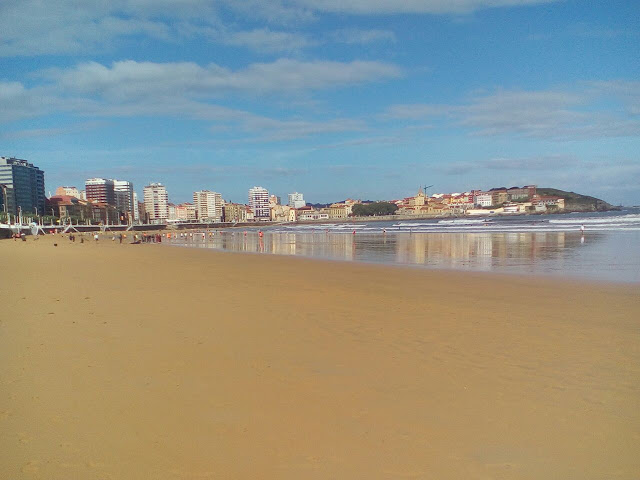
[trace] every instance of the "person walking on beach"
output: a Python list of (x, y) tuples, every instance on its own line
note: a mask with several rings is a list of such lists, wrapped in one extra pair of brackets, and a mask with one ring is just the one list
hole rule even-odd
[(582, 235), (584, 235), (585, 229), (584, 223), (582, 226), (581, 224), (580, 230)]
[(99, 235), (97, 233), (95, 234), (94, 235), (94, 239), (96, 243), (97, 243), (99, 239)]

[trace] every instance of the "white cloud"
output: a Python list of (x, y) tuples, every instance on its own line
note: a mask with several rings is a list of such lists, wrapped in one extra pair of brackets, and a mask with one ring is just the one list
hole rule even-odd
[(439, 14), (454, 14), (467, 13), (486, 8), (522, 6), (550, 3), (557, 0), (405, 0), (401, 1), (395, 0), (293, 0), (292, 3), (318, 11), (347, 13), (364, 15), (381, 14), (416, 13)]
[[(262, 22), (283, 25), (299, 25), (327, 12), (361, 15), (414, 14), (455, 14), (466, 13), (485, 8), (532, 5), (551, 2), (556, 0), (290, 0), (271, 1), (247, 0), (241, 2), (232, 0), (1, 0), (0, 5), (0, 56), (21, 56), (93, 52), (111, 48), (124, 38), (136, 35), (173, 42), (182, 39), (185, 35), (202, 34), (211, 41), (251, 48), (261, 51), (293, 51), (310, 45), (309, 40), (298, 33), (273, 31), (267, 28), (248, 30), (237, 27), (239, 18), (247, 24)], [(385, 40), (393, 40), (393, 33), (382, 30), (355, 30), (342, 34), (342, 41), (362, 44)]]
[(72, 134), (94, 129), (104, 125), (102, 122), (85, 122), (62, 127), (31, 129), (16, 130), (0, 133), (0, 138), (9, 139), (20, 139), (29, 138), (48, 137)]
[[(213, 122), (216, 130), (221, 123), (234, 125), (236, 132), (252, 136), (251, 141), (277, 141), (305, 137), (319, 134), (361, 130), (365, 128), (362, 121), (340, 118), (319, 119), (297, 118), (272, 118), (219, 104), (228, 92), (256, 95), (285, 93), (288, 97), (292, 91), (305, 92), (322, 89), (337, 88), (394, 77), (400, 74), (396, 66), (374, 62), (305, 62), (283, 59), (270, 63), (253, 64), (242, 70), (233, 71), (213, 64), (203, 67), (191, 62), (163, 63), (124, 61), (107, 66), (94, 62), (84, 63), (68, 69), (57, 69), (40, 72), (45, 84), (30, 89), (17, 82), (0, 83), (0, 109), (5, 115), (4, 121), (63, 112), (81, 117), (140, 117), (144, 116), (193, 118)], [(38, 135), (46, 132), (34, 131), (24, 135)]]
[(296, 52), (312, 44), (304, 35), (294, 33), (275, 31), (265, 28), (248, 31), (243, 31), (235, 32), (227, 36), (224, 42), (229, 45), (242, 46), (257, 51), (270, 52), (268, 53), (279, 52)]
[(458, 175), (477, 170), (508, 171), (525, 172), (527, 176), (532, 171), (540, 172), (553, 170), (557, 171), (560, 165), (564, 167), (573, 166), (577, 166), (582, 163), (578, 158), (572, 155), (562, 154), (552, 154), (533, 157), (497, 157), (486, 159), (481, 159), (471, 162), (457, 162), (437, 167), (436, 170), (448, 175)]
[(350, 44), (367, 44), (379, 42), (396, 42), (396, 37), (393, 31), (387, 30), (371, 29), (367, 30), (361, 29), (343, 29), (332, 32), (329, 36), (334, 42)]
[(412, 104), (391, 106), (379, 118), (386, 119), (420, 120), (426, 118), (441, 117), (469, 130), (476, 135), (515, 135), (538, 138), (562, 139), (627, 136), (640, 136), (640, 119), (637, 114), (640, 109), (640, 82), (615, 81), (611, 82), (591, 82), (577, 86), (576, 91), (554, 90), (530, 91), (518, 91), (500, 90), (491, 94), (473, 96), (466, 104), (448, 105)]
[(115, 40), (125, 36), (142, 34), (150, 37), (167, 39), (170, 35), (170, 29), (166, 23), (144, 16), (137, 15), (136, 9), (126, 8), (126, 2), (117, 0), (112, 2), (58, 0), (54, 2), (39, 0), (10, 0), (0, 2), (0, 56), (72, 53), (95, 50), (101, 47), (109, 46)]
[(399, 77), (402, 71), (396, 66), (388, 63), (363, 61), (343, 62), (319, 61), (306, 62), (288, 59), (280, 59), (270, 63), (255, 63), (242, 70), (233, 71), (215, 64), (210, 64), (204, 67), (192, 62), (162, 63), (127, 61), (114, 62), (110, 67), (94, 62), (85, 63), (69, 69), (48, 70), (44, 75), (55, 82), (56, 87), (68, 92), (99, 96), (115, 100), (163, 95), (186, 95), (194, 97), (209, 97), (232, 91), (250, 92), (255, 94), (275, 92), (307, 91), (342, 87)]
[(363, 122), (350, 119), (335, 119), (327, 121), (287, 120), (279, 120), (262, 117), (250, 117), (244, 123), (244, 129), (255, 132), (264, 132), (254, 141), (282, 141), (306, 137), (320, 134), (359, 131), (366, 128)]

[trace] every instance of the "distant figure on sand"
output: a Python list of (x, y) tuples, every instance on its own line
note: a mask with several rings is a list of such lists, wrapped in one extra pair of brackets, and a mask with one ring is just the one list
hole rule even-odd
[(580, 230), (582, 235), (584, 235), (585, 230), (585, 226), (583, 225), (581, 225)]
[(95, 242), (98, 242), (99, 238), (99, 236), (96, 232), (96, 234), (94, 234), (94, 238)]

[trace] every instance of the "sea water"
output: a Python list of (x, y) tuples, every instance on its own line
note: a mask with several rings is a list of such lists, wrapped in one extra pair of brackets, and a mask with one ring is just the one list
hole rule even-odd
[(174, 238), (169, 241), (176, 245), (232, 251), (292, 255), (340, 260), (382, 263), (462, 270), (576, 277), (605, 281), (640, 283), (640, 209), (630, 209), (616, 212), (545, 215), (535, 215), (386, 222), (296, 224), (245, 228), (212, 229), (204, 235), (184, 230), (187, 236)]

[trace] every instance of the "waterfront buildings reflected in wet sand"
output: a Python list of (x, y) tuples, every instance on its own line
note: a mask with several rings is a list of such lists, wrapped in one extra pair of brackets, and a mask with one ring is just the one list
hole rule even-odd
[(360, 231), (355, 234), (338, 233), (319, 228), (302, 232), (294, 232), (265, 229), (261, 238), (257, 230), (224, 230), (213, 233), (173, 238), (171, 244), (236, 252), (293, 255), (326, 259), (380, 263), (475, 271), (572, 276), (603, 280), (640, 282), (640, 253), (634, 246), (640, 242), (640, 232), (627, 232), (623, 234), (591, 233), (585, 237), (579, 232), (495, 232), (411, 233), (407, 232), (388, 234), (377, 232)]
[(426, 264), (451, 268), (472, 267), (476, 269), (489, 270), (495, 266), (514, 266), (519, 263), (532, 265), (538, 260), (561, 260), (565, 253), (565, 248), (572, 248), (580, 245), (580, 237), (574, 234), (569, 236), (576, 237), (567, 242), (567, 234), (563, 232), (551, 233), (476, 233), (460, 234), (440, 233), (404, 235), (398, 235), (396, 242), (396, 262), (403, 264)]

